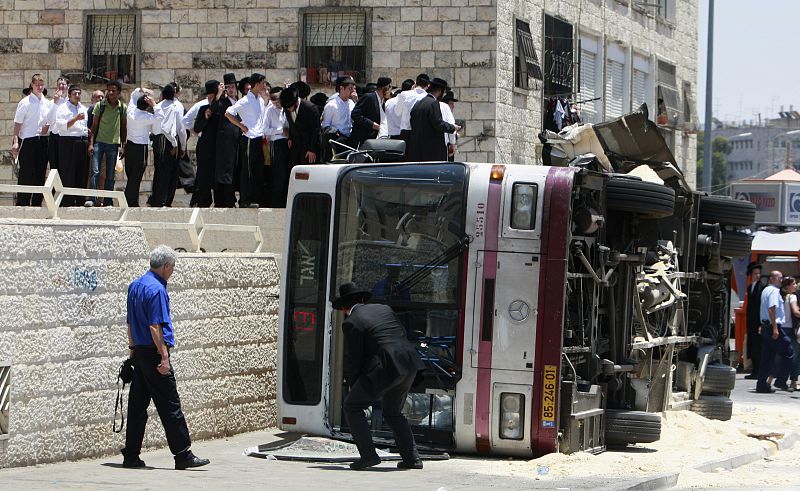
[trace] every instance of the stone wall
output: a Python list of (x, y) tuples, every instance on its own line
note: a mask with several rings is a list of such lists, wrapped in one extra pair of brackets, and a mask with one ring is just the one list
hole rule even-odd
[[(544, 71), (544, 60), (541, 56), (544, 48), (543, 17), (546, 13), (573, 24), (573, 35), (576, 39), (582, 32), (598, 37), (602, 46), (614, 45), (626, 52), (636, 51), (654, 60), (658, 58), (676, 65), (679, 92), (683, 81), (692, 82), (695, 101), (697, 97), (697, 0), (682, 0), (674, 3), (676, 10), (672, 21), (664, 21), (655, 16), (652, 9), (643, 9), (630, 0), (566, 0), (548, 3), (544, 0), (497, 0), (497, 161), (512, 163), (537, 163), (534, 146), (537, 134), (543, 126), (543, 97), (542, 82), (538, 80), (529, 91), (514, 88), (514, 19), (518, 18), (529, 22), (532, 36)], [(688, 181), (694, 186), (696, 170), (696, 135), (679, 130), (675, 134), (674, 154)], [(656, 110), (651, 103), (650, 113), (653, 118)], [(632, 109), (629, 103), (624, 112)], [(606, 64), (598, 64), (598, 71)], [(628, 62), (627, 71), (632, 68)], [(597, 95), (608, 97), (601, 92)], [(606, 50), (601, 49), (602, 57)], [(598, 76), (604, 77), (601, 70)]]
[[(0, 362), (11, 363), (10, 435), (0, 438), (0, 467), (20, 466), (115, 454), (123, 445), (124, 437), (111, 432), (116, 375), (120, 363), (127, 355), (125, 307), (127, 284), (147, 270), (148, 246), (141, 228), (126, 224), (1, 219), (0, 225), (0, 267), (5, 277), (0, 289)], [(193, 439), (214, 438), (276, 425), (275, 391), (277, 320), (279, 271), (273, 254), (181, 254), (169, 286), (177, 339), (173, 362), (187, 420)], [(159, 420), (152, 406), (145, 447), (161, 447), (166, 445)]]

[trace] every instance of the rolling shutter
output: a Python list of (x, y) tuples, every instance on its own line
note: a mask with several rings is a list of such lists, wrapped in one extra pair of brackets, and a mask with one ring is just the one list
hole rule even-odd
[(580, 104), (582, 121), (590, 123), (597, 123), (597, 110), (596, 101), (590, 101), (596, 97), (596, 61), (597, 55), (593, 52), (585, 50), (581, 50), (580, 71), (580, 101), (586, 101)]
[(624, 86), (624, 64), (613, 60), (608, 60), (607, 69), (607, 75), (605, 95), (606, 107), (606, 119), (614, 118), (622, 116), (623, 112)]

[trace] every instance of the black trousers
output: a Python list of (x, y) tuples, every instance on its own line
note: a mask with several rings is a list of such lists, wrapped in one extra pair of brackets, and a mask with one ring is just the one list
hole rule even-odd
[(751, 360), (752, 368), (751, 373), (755, 375), (759, 374), (759, 369), (762, 347), (762, 339), (761, 335), (758, 331), (758, 324), (752, 329), (748, 325), (747, 336), (747, 347), (748, 355)]
[(226, 184), (218, 182), (214, 184), (213, 196), (215, 208), (231, 208), (235, 206), (236, 200), (234, 186), (234, 184)]
[(154, 173), (152, 187), (152, 193), (148, 201), (149, 205), (154, 207), (171, 206), (174, 197), (178, 176), (178, 152), (171, 156), (172, 144), (161, 134), (155, 136), (153, 140), (154, 154)]
[(248, 139), (245, 146), (240, 177), (240, 189), (239, 203), (240, 207), (246, 207), (253, 203), (264, 205), (263, 198), (264, 152), (263, 154), (262, 137)]
[(382, 398), (383, 414), (383, 420), (387, 422), (391, 428), (401, 456), (405, 462), (420, 459), (412, 432), (407, 420), (401, 411), (406, 400), (407, 395), (416, 375), (416, 370), (405, 375), (400, 377), (378, 394), (372, 394), (365, 386), (363, 380), (357, 380), (349, 392), (343, 404), (344, 413), (352, 436), (363, 460), (373, 458), (377, 455), (370, 430), (370, 426), (366, 418), (365, 411), (375, 401)]
[(401, 130), (400, 137), (399, 139), (403, 140), (405, 143), (405, 155), (407, 161), (409, 149), (409, 143), (411, 135), (411, 130)]
[(148, 145), (144, 144), (138, 144), (128, 141), (125, 146), (125, 171), (127, 179), (125, 190), (125, 195), (129, 207), (139, 207), (139, 195), (141, 183), (147, 163)]
[[(59, 157), (59, 166), (58, 170), (62, 184), (66, 187), (85, 188), (89, 171), (86, 159), (88, 146), (88, 141), (87, 137), (79, 137), (59, 136), (56, 141), (59, 147), (58, 153)], [(82, 196), (65, 195), (62, 200), (61, 206), (79, 206), (83, 205), (85, 198)]]
[(170, 450), (177, 460), (185, 459), (189, 455), (191, 443), (188, 428), (182, 411), (173, 369), (166, 375), (162, 375), (156, 370), (160, 360), (160, 356), (155, 348), (135, 348), (133, 352), (134, 375), (130, 388), (128, 402), (128, 415), (125, 447), (122, 451), (123, 455), (131, 460), (139, 457), (148, 417), (147, 410), (152, 399), (155, 405), (164, 429)]
[(290, 172), (289, 163), (289, 155), (288, 140), (284, 138), (270, 142), (271, 165), (268, 171), (270, 175), (266, 185), (266, 206), (270, 208), (285, 208), (288, 193), (289, 177)]
[(48, 155), (48, 159), (51, 170), (56, 169), (60, 169), (60, 147), (59, 142), (60, 136), (59, 134), (49, 133)]
[[(48, 144), (48, 136), (36, 136), (34, 137), (26, 138), (22, 140), (18, 158), (19, 164), (18, 185), (44, 185), (46, 177), (48, 158), (47, 152)], [(41, 206), (44, 197), (40, 194), (17, 193), (16, 200), (16, 206), (33, 206), (37, 207)]]
[[(790, 373), (793, 357), (795, 356), (791, 340), (794, 335), (792, 327), (783, 327), (778, 323), (779, 336), (777, 340), (772, 338), (773, 329), (769, 321), (763, 321), (761, 327), (762, 349), (756, 390), (766, 390), (770, 387), (767, 384), (767, 379), (770, 375), (774, 375), (776, 382), (785, 383)], [(778, 365), (775, 369), (773, 365), (777, 358)]]
[(212, 193), (215, 179), (216, 147), (216, 143), (213, 139), (217, 136), (214, 133), (204, 140), (205, 135), (201, 135), (200, 140), (197, 144), (195, 153), (197, 162), (196, 174), (194, 191), (190, 203), (190, 207), (198, 206), (204, 208), (210, 207), (214, 202), (214, 197)]

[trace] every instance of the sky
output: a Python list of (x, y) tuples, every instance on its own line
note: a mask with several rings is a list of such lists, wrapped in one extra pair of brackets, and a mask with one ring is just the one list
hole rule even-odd
[[(800, 0), (716, 0), (714, 29), (713, 116), (723, 121), (757, 120), (759, 112), (762, 118), (776, 118), (782, 104), (787, 111), (792, 104), (795, 110), (800, 111)], [(708, 0), (698, 0), (698, 74), (697, 111), (700, 121), (705, 121), (705, 98), (706, 62), (708, 23)]]

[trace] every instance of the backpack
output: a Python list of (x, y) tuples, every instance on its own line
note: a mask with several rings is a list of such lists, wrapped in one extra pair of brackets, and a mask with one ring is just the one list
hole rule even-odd
[[(124, 143), (126, 139), (126, 126), (127, 122), (126, 111), (127, 108), (122, 100), (118, 100), (118, 108), (120, 120), (120, 131), (121, 143), (125, 144)], [(107, 106), (106, 100), (102, 100), (104, 101), (99, 102), (99, 111), (97, 116), (98, 122), (97, 120), (98, 133), (101, 123), (102, 117)]]

